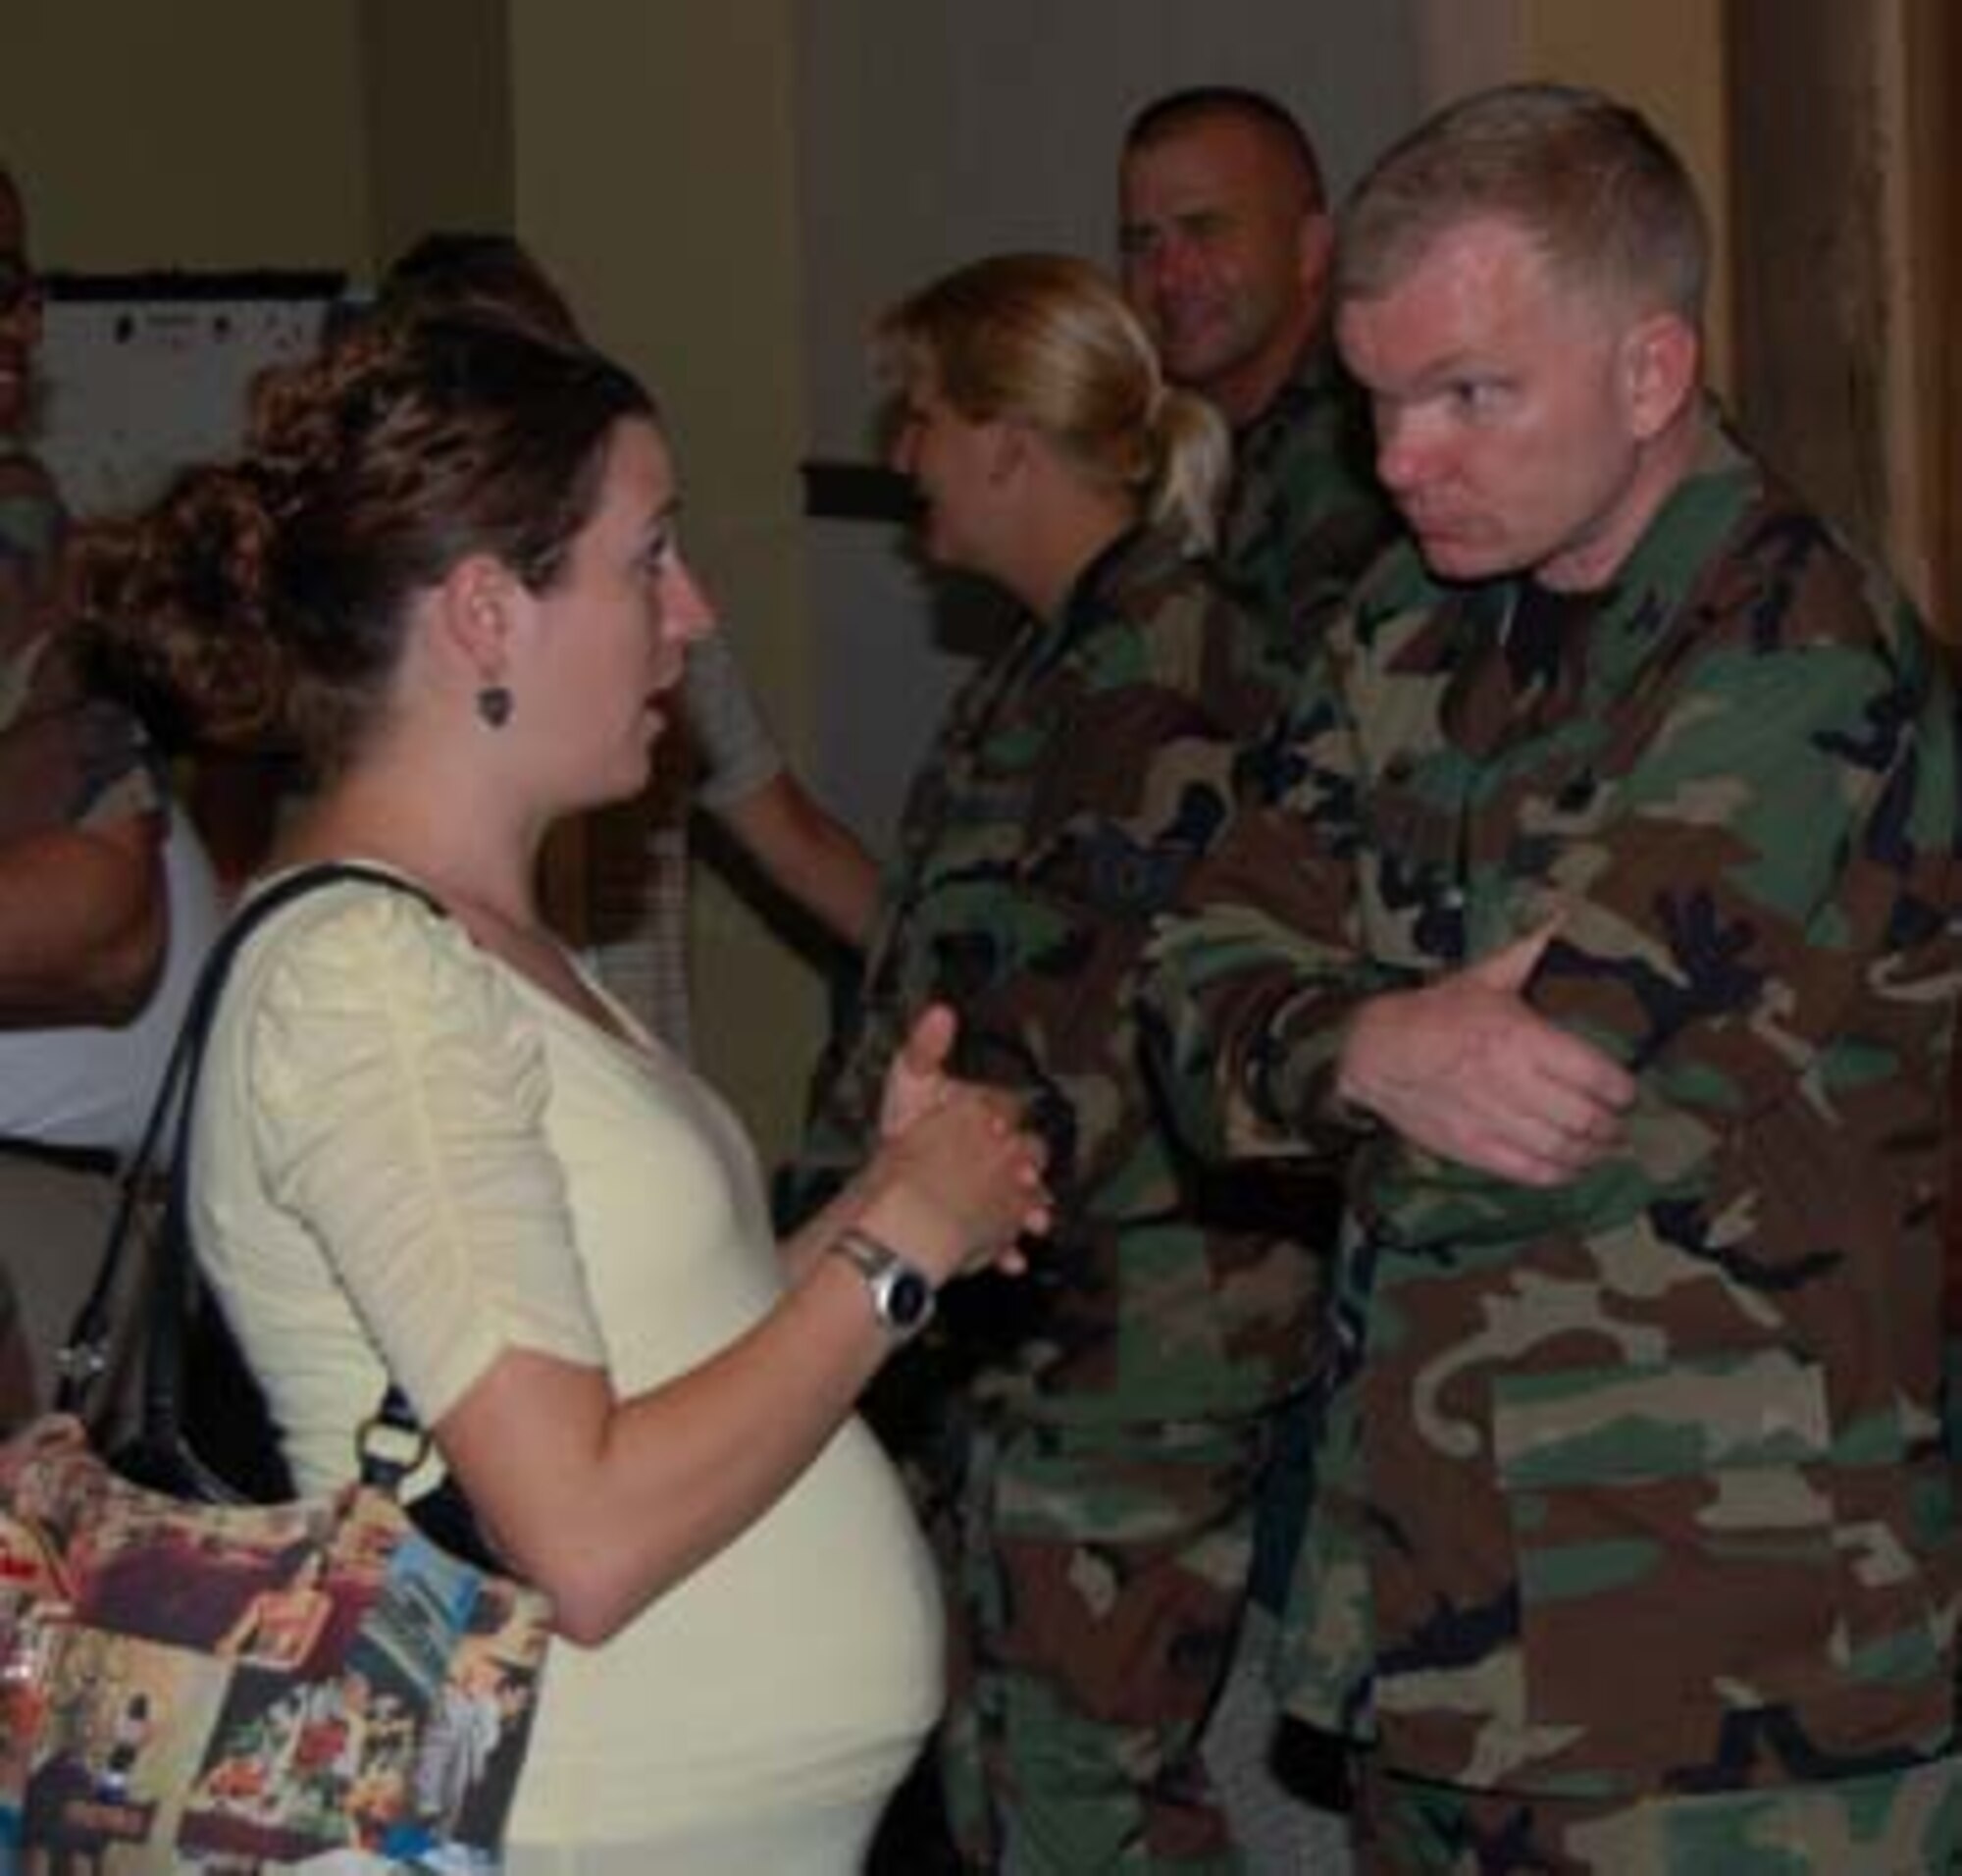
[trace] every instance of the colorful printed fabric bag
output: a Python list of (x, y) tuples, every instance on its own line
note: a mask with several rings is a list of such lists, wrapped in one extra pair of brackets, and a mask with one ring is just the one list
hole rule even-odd
[(101, 1872), (235, 1871), (289, 1865), (350, 1850), (410, 1870), (493, 1870), (534, 1713), (550, 1630), (544, 1596), (435, 1547), (385, 1490), (355, 1484), (331, 1500), (269, 1507), (193, 1505), (128, 1484), (91, 1451), (77, 1422), (50, 1415), (0, 1450), (0, 1869), (18, 1866), (25, 1846)]

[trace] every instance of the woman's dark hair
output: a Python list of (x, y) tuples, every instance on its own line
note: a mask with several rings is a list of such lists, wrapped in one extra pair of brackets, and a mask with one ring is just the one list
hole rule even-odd
[(470, 319), (504, 325), (547, 342), (576, 345), (584, 342), (570, 305), (546, 272), (515, 236), (499, 233), (438, 231), (424, 235), (395, 259), (379, 285), (374, 310), (381, 316), (428, 320)]
[(647, 391), (627, 372), (585, 347), (550, 343), (478, 321), (377, 321), (352, 329), (312, 361), (267, 373), (255, 384), (246, 449), (236, 460), (188, 469), (147, 514), (91, 529), (77, 552), (77, 603), (107, 666), (128, 691), (174, 704), (209, 744), (296, 742), (319, 769), (344, 761), (396, 665), (407, 604), (474, 552), (494, 555), (534, 592), (550, 587), (598, 499), (609, 434), (622, 419), (656, 415)]

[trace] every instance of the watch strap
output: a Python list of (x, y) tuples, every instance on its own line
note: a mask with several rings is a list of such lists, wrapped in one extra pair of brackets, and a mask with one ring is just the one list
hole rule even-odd
[(879, 1321), (896, 1339), (906, 1339), (923, 1329), (934, 1313), (935, 1290), (930, 1278), (908, 1258), (879, 1238), (855, 1225), (841, 1231), (826, 1248), (852, 1264), (864, 1280)]

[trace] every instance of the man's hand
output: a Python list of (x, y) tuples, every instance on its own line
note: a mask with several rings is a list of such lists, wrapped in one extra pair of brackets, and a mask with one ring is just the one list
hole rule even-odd
[(1430, 986), (1372, 999), (1357, 1014), (1341, 1058), (1338, 1086), (1344, 1100), (1372, 1113), (1414, 1144), (1466, 1166), (1535, 1187), (1564, 1183), (1592, 1166), (1621, 1142), (1621, 1117), (1635, 1097), (1635, 1082), (1613, 1059), (1534, 1014), (1521, 994), (1554, 932), (1549, 925)]

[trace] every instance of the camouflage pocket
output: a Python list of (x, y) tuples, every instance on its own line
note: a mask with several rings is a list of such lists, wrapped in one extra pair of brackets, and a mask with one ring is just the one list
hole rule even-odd
[(1930, 1589), (1911, 1537), (1906, 1444), (1897, 1428), (1863, 1429), (1856, 1442), (1832, 1425), (1824, 1370), (1780, 1350), (1500, 1380), (1494, 1396), (1493, 1440), (1512, 1524), (1519, 1581), (1525, 1729), (1556, 1755), (1547, 1770), (1566, 1776), (1706, 1774), (1725, 1784), (1776, 1780), (1820, 1762), (1891, 1752), (1925, 1737), (1947, 1696)]

